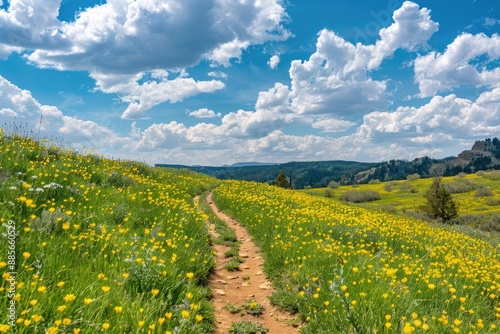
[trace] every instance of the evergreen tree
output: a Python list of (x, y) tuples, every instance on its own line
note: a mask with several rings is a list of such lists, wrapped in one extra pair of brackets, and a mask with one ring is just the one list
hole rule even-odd
[(446, 189), (442, 181), (441, 177), (436, 177), (433, 182), (429, 190), (425, 193), (424, 197), (426, 202), (421, 208), (429, 217), (434, 218), (441, 218), (444, 223), (458, 216), (458, 209), (457, 205), (453, 200), (451, 195)]
[(290, 185), (285, 175), (283, 170), (280, 170), (275, 182), (275, 185), (279, 187), (286, 188), (284, 189), (290, 188)]

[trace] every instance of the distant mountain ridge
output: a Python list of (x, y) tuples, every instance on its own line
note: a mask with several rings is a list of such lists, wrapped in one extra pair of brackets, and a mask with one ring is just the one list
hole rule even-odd
[(376, 163), (367, 163), (352, 161), (320, 161), (277, 163), (243, 162), (234, 163), (230, 166), (195, 166), (159, 164), (155, 167), (184, 168), (221, 179), (231, 179), (261, 182), (274, 183), (279, 171), (283, 169), (292, 186), (298, 189), (306, 187), (326, 187), (332, 180), (341, 184), (354, 184), (367, 183), (374, 180), (386, 181), (406, 179), (408, 175), (417, 174), (423, 177), (429, 177), (438, 173), (447, 176), (456, 175), (461, 172), (472, 173), (481, 170), (500, 169), (500, 140), (496, 138), (476, 141), (470, 150), (463, 151), (456, 157), (451, 157), (443, 159), (433, 159), (429, 157), (418, 158), (411, 161), (403, 160), (392, 160)]
[(272, 163), (254, 162), (239, 162), (231, 164), (230, 167), (241, 167), (258, 166), (272, 166), (278, 164), (276, 163)]

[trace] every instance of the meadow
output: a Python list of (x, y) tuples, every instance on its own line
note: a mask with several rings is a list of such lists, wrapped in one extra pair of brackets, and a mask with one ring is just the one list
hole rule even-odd
[[(0, 221), (1, 225), (0, 252), (1, 284), (0, 333), (212, 333), (215, 327), (213, 307), (207, 281), (215, 265), (207, 223), (215, 219), (198, 207), (193, 198), (214, 189), (214, 200), (219, 208), (238, 219), (248, 230), (262, 250), (265, 258), (264, 271), (274, 284), (273, 303), (298, 315), (303, 333), (499, 333), (500, 324), (500, 246), (449, 228), (439, 228), (424, 221), (382, 210), (347, 205), (331, 199), (257, 183), (238, 181), (218, 181), (212, 178), (183, 170), (152, 168), (137, 162), (108, 160), (91, 153), (79, 154), (46, 141), (39, 141), (16, 135), (0, 133)], [(234, 235), (219, 225), (221, 238), (220, 243), (234, 242)], [(427, 180), (414, 180), (411, 185), (420, 187), (416, 196), (422, 197)], [(478, 181), (498, 182), (476, 174)], [(491, 183), (494, 194), (487, 198), (498, 198), (497, 187)]]
[[(362, 207), (376, 209), (384, 209), (396, 212), (419, 211), (419, 207), (424, 204), (424, 194), (430, 187), (432, 183), (432, 178), (424, 178), (420, 179), (391, 181), (378, 183), (341, 186), (335, 189), (323, 188), (306, 189), (301, 191), (312, 195), (329, 197), (335, 200), (339, 200), (342, 195), (350, 191), (374, 191), (381, 195), (381, 200), (372, 201), (357, 204)], [(443, 177), (442, 182), (452, 190), (453, 199), (457, 202), (460, 215), (470, 214), (493, 213), (500, 213), (500, 171), (491, 171), (459, 176), (455, 176)], [(482, 189), (490, 189), (492, 192), (481, 194)]]
[[(442, 182), (452, 195), (453, 200), (458, 206), (458, 217), (448, 222), (450, 226), (444, 226), (438, 222), (435, 226), (459, 231), (488, 241), (495, 245), (500, 243), (500, 171), (481, 171), (474, 174), (464, 174), (442, 178)], [(433, 182), (433, 178), (413, 179), (409, 176), (409, 180), (403, 180), (354, 185), (339, 186), (338, 188), (320, 188), (299, 190), (310, 195), (326, 197), (336, 202), (375, 210), (382, 210), (418, 218), (432, 222), (422, 212), (421, 207), (425, 202), (424, 195)], [(346, 195), (351, 193), (364, 193), (372, 192), (378, 195), (379, 199), (365, 202), (353, 203), (345, 200)]]
[(304, 323), (301, 333), (442, 333), (465, 332), (498, 333), (500, 324), (500, 276), (499, 247), (457, 232), (435, 228), (423, 221), (379, 210), (373, 210), (345, 205), (329, 199), (255, 183), (243, 182), (226, 182), (215, 190), (215, 201), (221, 209), (229, 212), (245, 225), (265, 254), (265, 270), (277, 289), (271, 300), (279, 306), (299, 314)]
[[(49, 142), (42, 143), (15, 135), (1, 134), (0, 139), (0, 217), (2, 237), (0, 243), (0, 265), (2, 272), (0, 319), (0, 332), (31, 333), (210, 333), (213, 328), (213, 309), (208, 299), (211, 293), (205, 285), (214, 263), (208, 232), (205, 228), (206, 216), (197, 209), (193, 201), (194, 196), (213, 186), (215, 180), (199, 174), (176, 170), (153, 169), (141, 163), (109, 160), (90, 154), (79, 154), (56, 147)], [(9, 307), (13, 301), (16, 316), (15, 323), (9, 323)]]

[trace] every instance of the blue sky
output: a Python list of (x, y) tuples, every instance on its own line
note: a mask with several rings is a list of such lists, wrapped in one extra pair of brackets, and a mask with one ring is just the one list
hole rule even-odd
[(439, 158), (455, 155), (471, 146), (475, 140), (500, 135), (500, 5), (496, 0), (435, 1), (363, 0), (344, 1), (216, 0), (79, 0), (2, 0), (0, 8), (0, 120), (2, 124), (22, 123), (48, 137), (61, 138), (76, 148), (91, 147), (104, 156), (158, 163), (220, 165), (243, 161), (277, 162), (323, 160), (382, 161), (392, 159), (411, 159), (426, 155)]

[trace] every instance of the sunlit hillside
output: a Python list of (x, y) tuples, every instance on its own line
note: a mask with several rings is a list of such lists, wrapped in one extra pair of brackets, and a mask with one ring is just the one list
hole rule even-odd
[[(275, 291), (270, 299), (274, 304), (297, 315), (301, 333), (445, 333), (458, 332), (497, 333), (500, 326), (500, 247), (481, 239), (416, 219), (380, 210), (339, 203), (338, 196), (353, 187), (333, 188), (333, 199), (257, 183), (238, 181), (222, 181), (183, 170), (152, 168), (137, 162), (111, 160), (61, 149), (50, 144), (14, 135), (2, 134), (0, 141), (0, 216), (2, 231), (0, 259), (2, 299), (0, 333), (213, 333), (215, 326), (212, 293), (206, 284), (215, 265), (207, 224), (208, 216), (198, 209), (193, 197), (213, 190), (215, 204), (245, 226), (262, 250), (265, 274), (272, 280)], [(454, 195), (465, 211), (480, 212), (482, 207), (497, 213), (498, 206), (487, 204), (498, 199), (498, 178), (485, 174), (445, 180), (458, 188), (468, 186), (475, 189)], [(368, 205), (392, 206), (397, 210), (417, 206), (431, 180), (415, 180), (391, 185), (389, 192), (385, 183), (354, 188), (376, 190), (383, 198)], [(309, 190), (324, 195), (322, 190)]]
[[(302, 190), (306, 193), (321, 196), (329, 197), (335, 200), (340, 200), (341, 195), (350, 191), (362, 191), (371, 190), (376, 192), (381, 196), (380, 200), (358, 203), (358, 205), (369, 208), (383, 208), (396, 211), (418, 211), (420, 206), (424, 203), (424, 194), (429, 188), (432, 182), (432, 178), (394, 181), (370, 184), (365, 184), (353, 186), (341, 186), (335, 189), (329, 188), (319, 188)], [(500, 171), (492, 171), (490, 172), (480, 172), (477, 174), (469, 174), (459, 177), (444, 177), (443, 181), (452, 194), (453, 198), (459, 205), (459, 212), (461, 215), (470, 214), (477, 214), (489, 212), (500, 213)]]
[(301, 333), (397, 333), (430, 332), (434, 333), (469, 332), (497, 332), (500, 325), (500, 302), (499, 298), (500, 278), (499, 248), (478, 239), (457, 232), (435, 228), (423, 221), (386, 212), (345, 205), (329, 199), (255, 183), (226, 182), (215, 190), (219, 207), (233, 214), (249, 230), (266, 254), (266, 271), (275, 281), (278, 291), (274, 294), (273, 301), (283, 307), (300, 313), (301, 318), (306, 324)]
[[(207, 298), (210, 294), (205, 285), (208, 275), (214, 264), (208, 233), (204, 227), (205, 216), (196, 209), (192, 197), (210, 187), (214, 180), (203, 175), (177, 170), (154, 169), (140, 163), (112, 161), (91, 155), (82, 155), (17, 136), (1, 135), (0, 140), (0, 218), (2, 225), (0, 264), (2, 272), (2, 305), (0, 309), (0, 332), (25, 333), (96, 333), (106, 331), (114, 333), (134, 333), (161, 332), (204, 333), (213, 330), (213, 309)], [(13, 312), (17, 315), (14, 327), (9, 325), (7, 316)]]

